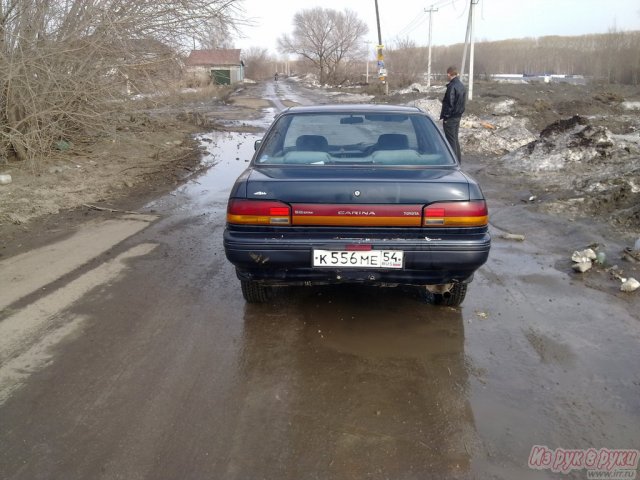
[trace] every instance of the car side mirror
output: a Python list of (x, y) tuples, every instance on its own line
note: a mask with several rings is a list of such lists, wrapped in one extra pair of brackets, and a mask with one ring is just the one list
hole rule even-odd
[(261, 138), (260, 140), (256, 140), (254, 144), (254, 150), (257, 151), (262, 143), (262, 142)]

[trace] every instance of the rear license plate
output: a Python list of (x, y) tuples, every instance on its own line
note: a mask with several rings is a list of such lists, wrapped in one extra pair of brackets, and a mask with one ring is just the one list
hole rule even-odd
[(385, 250), (355, 251), (313, 250), (313, 267), (329, 267), (352, 268), (390, 268), (399, 269), (403, 268), (403, 251)]

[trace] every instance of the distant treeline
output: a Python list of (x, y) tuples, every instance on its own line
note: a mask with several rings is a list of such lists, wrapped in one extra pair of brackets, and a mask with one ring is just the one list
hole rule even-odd
[[(557, 74), (580, 75), (604, 82), (636, 85), (640, 84), (640, 31), (612, 31), (605, 34), (595, 34), (580, 36), (552, 36), (496, 41), (481, 41), (475, 43), (474, 75), (481, 77), (485, 75), (514, 73), (529, 74)], [(420, 80), (421, 73), (427, 71), (427, 47), (416, 47), (411, 41), (397, 41), (393, 48), (387, 51), (387, 61), (390, 73), (395, 71), (398, 83), (407, 83)], [(432, 51), (432, 73), (444, 73), (449, 65), (455, 65), (460, 68), (464, 45), (457, 44), (450, 46), (433, 46)], [(469, 52), (467, 52), (467, 70), (469, 63)]]

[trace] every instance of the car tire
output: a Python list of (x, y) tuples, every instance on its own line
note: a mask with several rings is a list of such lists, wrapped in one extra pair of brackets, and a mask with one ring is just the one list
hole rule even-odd
[(270, 300), (272, 295), (272, 288), (257, 282), (249, 280), (241, 280), (241, 287), (243, 296), (247, 303), (264, 303)]
[(468, 284), (466, 283), (455, 283), (451, 289), (447, 294), (435, 294), (427, 292), (430, 302), (435, 305), (439, 305), (456, 307), (461, 305), (465, 298)]

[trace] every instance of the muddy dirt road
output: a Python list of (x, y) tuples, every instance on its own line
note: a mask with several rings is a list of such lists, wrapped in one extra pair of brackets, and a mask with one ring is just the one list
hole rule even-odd
[[(204, 161), (214, 165), (203, 176), (146, 205), (139, 214), (107, 214), (109, 221), (93, 221), (51, 244), (0, 261), (0, 399), (0, 479), (360, 479), (490, 478), (505, 479), (587, 478), (584, 469), (564, 476), (526, 466), (533, 445), (572, 449), (640, 447), (640, 321), (638, 296), (625, 295), (596, 275), (592, 284), (570, 271), (567, 253), (595, 241), (620, 249), (594, 225), (580, 225), (528, 209), (505, 192), (506, 179), (493, 178), (481, 159), (469, 159), (465, 167), (480, 177), (491, 202), (493, 246), (489, 262), (478, 272), (461, 309), (424, 305), (412, 291), (359, 288), (285, 289), (269, 305), (245, 305), (231, 265), (226, 261), (222, 247), (226, 199), (234, 178), (244, 169), (259, 135), (220, 131), (200, 137), (208, 152)], [(252, 125), (265, 126), (277, 109), (290, 103), (318, 102), (296, 86), (267, 84), (262, 95), (274, 106)], [(524, 243), (500, 239), (505, 230), (527, 234)]]

